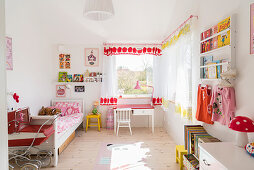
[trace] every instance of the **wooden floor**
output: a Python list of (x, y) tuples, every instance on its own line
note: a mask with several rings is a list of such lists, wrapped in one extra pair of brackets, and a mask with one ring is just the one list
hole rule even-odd
[(129, 143), (144, 142), (141, 147), (149, 148), (150, 152), (149, 155), (151, 155), (150, 157), (146, 158), (145, 162), (148, 169), (157, 170), (175, 170), (179, 169), (179, 165), (175, 163), (175, 144), (166, 132), (161, 128), (156, 128), (153, 135), (148, 128), (133, 128), (133, 134), (134, 135), (130, 136), (128, 129), (122, 128), (120, 130), (119, 137), (113, 135), (113, 131), (102, 129), (100, 133), (94, 128), (90, 128), (86, 134), (83, 130), (77, 130), (76, 137), (71, 143), (63, 152), (60, 156), (58, 166), (53, 168), (47, 168), (47, 170), (93, 170), (96, 163), (97, 156), (99, 152), (102, 143)]

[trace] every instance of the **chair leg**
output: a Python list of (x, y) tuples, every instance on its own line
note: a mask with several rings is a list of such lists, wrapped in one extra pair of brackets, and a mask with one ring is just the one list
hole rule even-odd
[(130, 122), (129, 124), (129, 128), (131, 136), (132, 134), (132, 132)]
[(89, 118), (87, 118), (86, 127), (86, 131), (87, 133), (88, 126)]
[(98, 117), (98, 129), (100, 132), (100, 119)]
[(119, 129), (119, 124), (118, 122), (117, 131), (117, 135), (118, 137)]

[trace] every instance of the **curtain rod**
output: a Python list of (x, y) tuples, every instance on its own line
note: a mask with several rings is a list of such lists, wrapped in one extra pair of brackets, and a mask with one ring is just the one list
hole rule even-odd
[(103, 43), (103, 45), (157, 45), (155, 46), (159, 45), (163, 45), (160, 43)]
[(191, 16), (186, 20), (179, 26), (168, 36), (162, 41), (162, 44), (166, 41), (177, 31), (187, 22), (194, 17), (196, 17), (198, 20), (198, 16), (193, 15), (189, 15)]

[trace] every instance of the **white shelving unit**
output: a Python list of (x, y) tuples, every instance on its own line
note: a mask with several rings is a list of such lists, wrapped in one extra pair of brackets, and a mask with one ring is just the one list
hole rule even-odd
[[(230, 27), (222, 31), (211, 36), (200, 41), (200, 45), (208, 40), (209, 40), (217, 36), (225, 34), (229, 31), (230, 31), (230, 44), (225, 46), (208, 51), (202, 53), (200, 50), (200, 78), (201, 80), (214, 81), (221, 79), (219, 78), (214, 79), (204, 78), (204, 71), (207, 68), (215, 66), (224, 66), (228, 65), (228, 70), (230, 69), (234, 69), (235, 67), (235, 41), (236, 27), (235, 29), (236, 18), (235, 14), (230, 16)], [(213, 61), (224, 60), (228, 61), (224, 63), (213, 64), (209, 65), (203, 65), (203, 58), (208, 56), (213, 56)], [(213, 27), (208, 27), (202, 32), (204, 32), (210, 28), (212, 28)]]

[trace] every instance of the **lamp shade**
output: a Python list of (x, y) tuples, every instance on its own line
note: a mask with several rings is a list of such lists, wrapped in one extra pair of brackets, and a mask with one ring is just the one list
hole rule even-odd
[(84, 12), (84, 16), (92, 20), (101, 21), (106, 20), (110, 18), (114, 15), (114, 10), (112, 0), (86, 0), (85, 3)]
[(136, 86), (135, 85), (134, 89), (141, 89), (140, 84), (139, 86), (139, 81), (137, 81)]
[(236, 131), (243, 132), (254, 132), (254, 123), (250, 118), (242, 116), (238, 116), (234, 118), (230, 121), (229, 128)]

